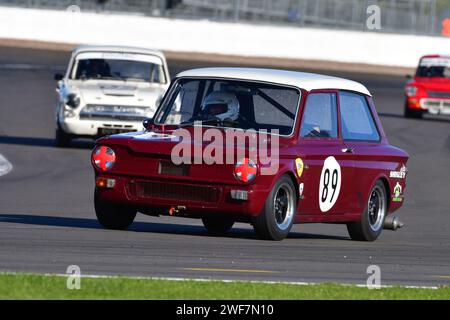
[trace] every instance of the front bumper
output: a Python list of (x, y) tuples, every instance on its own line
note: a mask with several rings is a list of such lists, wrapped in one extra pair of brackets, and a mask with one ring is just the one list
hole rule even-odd
[[(104, 201), (129, 205), (137, 208), (142, 212), (157, 215), (171, 214), (169, 210), (182, 208), (179, 213), (185, 215), (193, 215), (211, 213), (252, 217), (260, 214), (270, 190), (262, 188), (258, 185), (216, 185), (200, 183), (191, 183), (163, 180), (147, 180), (118, 176), (112, 176), (104, 174), (97, 174), (97, 178), (114, 179), (115, 183), (113, 188), (98, 188), (97, 193), (100, 198)], [(246, 191), (247, 195), (247, 200), (237, 200), (232, 198), (231, 194), (232, 190)]]
[(423, 98), (421, 99), (420, 100), (420, 108), (427, 111), (431, 114), (437, 114), (450, 115), (450, 99), (428, 98)]
[(128, 121), (104, 119), (99, 120), (89, 119), (80, 119), (75, 117), (73, 118), (65, 118), (59, 121), (59, 126), (68, 134), (76, 135), (81, 136), (97, 136), (101, 135), (101, 131), (116, 130), (121, 132), (132, 131), (140, 131), (144, 129), (141, 121)]

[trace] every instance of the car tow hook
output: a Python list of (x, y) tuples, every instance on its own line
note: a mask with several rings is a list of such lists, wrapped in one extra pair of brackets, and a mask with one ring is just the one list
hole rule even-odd
[(177, 214), (181, 211), (186, 210), (186, 207), (184, 206), (179, 206), (177, 207), (171, 207), (169, 210), (169, 215), (172, 216), (176, 215)]
[(403, 227), (405, 224), (399, 220), (399, 218), (395, 216), (390, 216), (386, 218), (384, 224), (384, 229), (389, 230), (395, 231)]

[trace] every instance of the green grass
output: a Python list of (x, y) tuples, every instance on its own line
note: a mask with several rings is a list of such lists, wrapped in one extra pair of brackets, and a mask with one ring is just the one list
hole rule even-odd
[(81, 278), (81, 290), (68, 290), (66, 284), (68, 278), (59, 276), (48, 276), (33, 274), (0, 274), (0, 299), (130, 299), (234, 299), (238, 300), (255, 299), (388, 299), (450, 299), (450, 287), (444, 287), (437, 289), (417, 289), (398, 287), (375, 289), (370, 290), (366, 288), (348, 285), (330, 284), (308, 285), (272, 284), (245, 282), (195, 281), (181, 281), (125, 278)]

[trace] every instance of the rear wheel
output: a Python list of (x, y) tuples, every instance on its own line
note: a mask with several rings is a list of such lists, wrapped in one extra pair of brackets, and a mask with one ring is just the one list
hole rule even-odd
[(205, 227), (208, 231), (209, 233), (216, 234), (223, 234), (231, 230), (231, 229), (235, 222), (234, 220), (229, 218), (223, 217), (203, 217), (202, 220)]
[(423, 117), (423, 111), (419, 109), (415, 109), (409, 108), (407, 104), (405, 104), (404, 111), (404, 117), (407, 118), (412, 118), (419, 119)]
[(58, 126), (55, 133), (56, 146), (59, 147), (67, 147), (70, 145), (72, 137), (68, 134), (66, 133)]
[(127, 206), (116, 204), (111, 203), (101, 200), (96, 191), (94, 201), (95, 205), (95, 209), (97, 218), (101, 225), (107, 229), (118, 230), (126, 230), (133, 222), (136, 216), (137, 212), (134, 208), (131, 208)]
[(292, 227), (297, 206), (296, 190), (292, 181), (289, 176), (283, 176), (278, 181), (269, 195), (265, 203), (262, 213), (254, 219), (253, 224), (254, 229), (258, 237), (262, 239), (273, 240), (281, 240), (287, 237)]
[(363, 213), (360, 221), (347, 224), (347, 229), (352, 240), (365, 241), (373, 241), (377, 239), (383, 230), (387, 209), (387, 195), (385, 187), (382, 181), (378, 180), (372, 189), (369, 198), (366, 209)]

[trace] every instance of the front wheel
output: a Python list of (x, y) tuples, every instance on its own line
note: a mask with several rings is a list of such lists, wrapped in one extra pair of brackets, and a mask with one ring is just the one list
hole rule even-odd
[(292, 227), (297, 206), (296, 189), (292, 181), (289, 176), (284, 176), (279, 179), (270, 193), (265, 203), (262, 213), (254, 219), (253, 226), (256, 233), (259, 238), (269, 240), (281, 240), (287, 237)]
[(372, 188), (367, 205), (363, 213), (360, 221), (347, 224), (347, 229), (352, 240), (363, 241), (375, 241), (379, 236), (383, 230), (387, 209), (387, 196), (386, 189), (382, 181), (378, 180)]
[(96, 215), (98, 220), (103, 227), (107, 229), (118, 230), (126, 230), (133, 222), (136, 216), (137, 212), (135, 209), (122, 205), (111, 203), (101, 200), (96, 191), (94, 200), (95, 206)]
[(55, 135), (56, 146), (59, 147), (67, 147), (70, 145), (72, 137), (68, 134), (66, 133), (58, 126), (56, 130)]
[(202, 220), (203, 223), (208, 232), (212, 234), (223, 234), (227, 232), (231, 229), (235, 222), (234, 220), (229, 218), (223, 217), (203, 217)]
[(423, 111), (420, 109), (413, 109), (409, 108), (407, 104), (405, 104), (404, 111), (404, 117), (406, 118), (410, 118), (419, 119), (423, 117)]

